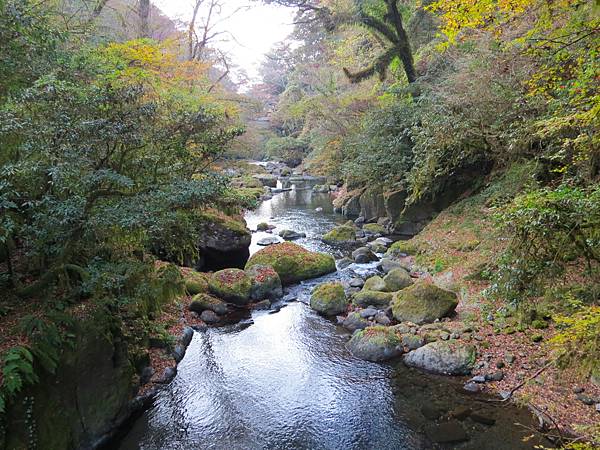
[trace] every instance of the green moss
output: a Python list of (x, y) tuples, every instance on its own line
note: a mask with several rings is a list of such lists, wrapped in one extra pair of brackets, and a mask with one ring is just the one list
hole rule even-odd
[(395, 318), (399, 321), (410, 321), (418, 324), (429, 323), (446, 316), (453, 312), (458, 304), (457, 296), (452, 292), (444, 290), (432, 284), (420, 282), (411, 286), (396, 293), (392, 305), (392, 311)]
[(347, 302), (343, 286), (340, 283), (334, 282), (320, 284), (316, 287), (311, 295), (310, 306), (317, 311), (328, 316), (340, 314), (346, 311)]
[(265, 231), (269, 230), (270, 227), (268, 223), (264, 222), (262, 222), (257, 225), (257, 231)]
[(224, 269), (213, 274), (209, 280), (209, 288), (210, 292), (226, 301), (241, 305), (249, 303), (252, 284), (250, 279), (243, 270), (237, 269)]
[(226, 313), (228, 309), (226, 304), (221, 300), (206, 293), (201, 293), (194, 296), (189, 306), (190, 310), (200, 313), (206, 310), (209, 310), (221, 315)]
[(324, 275), (336, 271), (335, 260), (331, 255), (313, 252), (309, 251), (297, 244), (290, 242), (286, 242), (278, 244), (272, 245), (260, 250), (251, 257), (246, 265), (246, 269), (256, 265), (270, 265), (279, 275), (283, 284), (288, 285), (300, 281)]
[(536, 343), (541, 342), (543, 340), (543, 336), (540, 334), (535, 334), (531, 336), (531, 340)]
[(368, 223), (370, 224), (366, 224), (362, 227), (364, 231), (375, 234), (386, 234), (386, 230), (383, 226), (376, 223)]
[(407, 255), (416, 255), (419, 249), (417, 244), (412, 240), (394, 242), (390, 247), (386, 253), (386, 255), (391, 256), (396, 256), (404, 254)]
[(195, 295), (201, 293), (207, 293), (209, 288), (208, 287), (208, 281), (209, 275), (192, 270), (182, 270), (182, 273), (184, 280), (186, 292), (191, 295)]
[(368, 339), (372, 344), (377, 345), (388, 345), (393, 346), (400, 345), (401, 341), (400, 337), (396, 334), (393, 328), (379, 325), (371, 326), (357, 332), (358, 337), (364, 339)]
[(356, 228), (345, 225), (343, 225), (334, 228), (334, 229), (324, 235), (322, 239), (325, 243), (336, 244), (354, 241), (356, 240)]
[(198, 213), (198, 217), (205, 222), (218, 224), (225, 228), (234, 232), (238, 234), (250, 234), (243, 219), (230, 216), (214, 210), (203, 210)]
[(376, 291), (368, 290), (363, 290), (353, 295), (353, 300), (352, 300), (355, 305), (363, 307), (371, 306), (378, 307), (387, 307), (393, 299), (393, 293)]
[(539, 319), (535, 319), (537, 320), (533, 320), (531, 324), (531, 327), (535, 329), (545, 329), (549, 326), (547, 321)]

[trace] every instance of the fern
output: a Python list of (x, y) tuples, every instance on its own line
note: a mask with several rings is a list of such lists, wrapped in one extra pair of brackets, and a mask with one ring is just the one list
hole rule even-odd
[(5, 413), (6, 403), (22, 390), (24, 386), (38, 382), (38, 378), (34, 371), (33, 362), (34, 358), (32, 352), (27, 348), (23, 346), (17, 346), (8, 350), (4, 356), (2, 372), (3, 378), (3, 382), (0, 388), (0, 413)]

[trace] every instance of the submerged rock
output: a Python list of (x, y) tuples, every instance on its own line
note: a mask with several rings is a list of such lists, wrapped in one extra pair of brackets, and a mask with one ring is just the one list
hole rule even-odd
[(384, 292), (367, 290), (363, 290), (353, 295), (353, 303), (358, 306), (365, 307), (370, 306), (383, 307), (387, 307), (393, 299), (393, 293)]
[(434, 373), (450, 375), (466, 375), (470, 373), (473, 368), (476, 357), (476, 350), (474, 346), (460, 343), (456, 341), (436, 341), (421, 347), (405, 355), (404, 362), (409, 366), (419, 368)]
[(310, 300), (310, 304), (311, 308), (324, 315), (328, 316), (332, 316), (346, 312), (347, 305), (347, 301), (343, 286), (339, 283), (335, 282), (319, 284), (313, 291)]
[(348, 348), (352, 353), (356, 357), (370, 361), (384, 361), (401, 355), (402, 351), (399, 347), (400, 341), (394, 330), (388, 327), (380, 326), (372, 326), (355, 332), (350, 340), (347, 344)]
[(394, 318), (399, 321), (409, 321), (418, 324), (430, 323), (436, 320), (447, 316), (453, 312), (458, 304), (457, 296), (452, 292), (444, 290), (432, 284), (421, 282), (415, 284), (396, 293), (392, 302), (392, 310)]
[(267, 246), (279, 243), (280, 242), (278, 238), (274, 236), (267, 236), (257, 241), (257, 245), (263, 246)]
[(346, 257), (339, 259), (337, 262), (337, 266), (340, 270), (346, 268), (355, 262), (351, 259), (347, 257)]
[(225, 301), (240, 305), (246, 305), (250, 300), (250, 296), (252, 285), (251, 280), (242, 269), (224, 269), (213, 274), (209, 280), (209, 288), (212, 293)]
[(277, 272), (283, 285), (288, 285), (300, 281), (324, 275), (336, 271), (335, 261), (332, 256), (320, 253), (312, 252), (299, 245), (289, 242), (279, 243), (260, 250), (251, 257), (246, 265), (246, 270), (256, 265), (269, 265)]
[(248, 276), (251, 280), (251, 285), (250, 298), (255, 301), (267, 299), (275, 299), (283, 296), (283, 292), (281, 280), (276, 271), (271, 266), (258, 264), (251, 267), (245, 271)]

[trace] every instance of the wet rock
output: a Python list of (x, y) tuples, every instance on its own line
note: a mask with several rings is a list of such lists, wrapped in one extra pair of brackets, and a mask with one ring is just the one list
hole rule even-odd
[(361, 278), (354, 278), (350, 280), (349, 285), (351, 287), (357, 288), (361, 288), (365, 285), (365, 281)]
[(446, 316), (450, 315), (455, 309), (458, 304), (457, 296), (452, 292), (444, 290), (432, 284), (423, 282), (419, 282), (394, 294), (394, 298), (392, 302), (392, 307), (394, 318), (399, 321), (410, 321), (419, 324), (429, 323)]
[(193, 297), (188, 309), (197, 313), (201, 313), (207, 310), (212, 311), (217, 314), (222, 315), (227, 313), (229, 308), (225, 302), (215, 297), (208, 294), (198, 294)]
[(347, 307), (347, 302), (345, 293), (342, 284), (333, 282), (331, 283), (324, 283), (319, 285), (313, 290), (310, 301), (311, 308), (324, 315), (329, 316), (333, 316), (345, 312)]
[(486, 381), (486, 380), (485, 376), (481, 375), (478, 375), (473, 377), (468, 381), (481, 384), (479, 383), (485, 383)]
[(347, 330), (354, 332), (354, 331), (366, 328), (372, 324), (365, 318), (361, 316), (360, 312), (352, 312), (343, 320), (342, 324)]
[(385, 253), (387, 249), (388, 248), (384, 245), (380, 243), (375, 242), (371, 242), (367, 244), (367, 246), (372, 252), (377, 253)]
[(150, 366), (145, 366), (140, 375), (140, 384), (143, 385), (147, 384), (151, 379), (155, 373), (154, 369)]
[(408, 366), (419, 368), (430, 372), (451, 375), (466, 375), (470, 373), (474, 365), (476, 357), (476, 349), (472, 346), (453, 341), (436, 341), (419, 348), (412, 352), (405, 355), (404, 360)]
[(385, 284), (386, 290), (389, 292), (394, 292), (399, 291), (412, 285), (413, 284), (413, 280), (410, 275), (405, 269), (401, 268), (395, 268), (391, 269), (383, 279)]
[(385, 283), (383, 278), (379, 276), (373, 276), (369, 278), (364, 282), (364, 284), (363, 289), (367, 291), (378, 291), (382, 292), (386, 291), (386, 283)]
[(337, 261), (337, 268), (341, 270), (346, 268), (355, 262), (351, 259), (347, 257), (344, 257)]
[(436, 406), (425, 404), (427, 405), (422, 406), (420, 412), (421, 410), (421, 413), (426, 419), (431, 420), (436, 420), (442, 416), (443, 412), (440, 408), (434, 407)]
[(253, 309), (258, 310), (266, 310), (270, 308), (271, 306), (271, 302), (268, 300), (263, 300), (258, 302), (253, 305)]
[(206, 310), (202, 312), (200, 316), (201, 320), (208, 324), (212, 324), (216, 323), (220, 320), (218, 315), (214, 312), (210, 310)]
[(263, 222), (257, 225), (257, 231), (265, 231), (270, 230), (272, 226), (267, 223)]
[(359, 358), (371, 361), (384, 361), (401, 355), (402, 351), (398, 348), (400, 341), (393, 329), (381, 326), (373, 326), (355, 332), (351, 339), (346, 345), (353, 355)]
[(245, 271), (251, 282), (250, 298), (255, 301), (267, 299), (275, 299), (283, 297), (283, 292), (281, 280), (278, 274), (272, 266), (258, 264), (249, 268)]
[(306, 237), (306, 233), (300, 233), (292, 230), (288, 230), (286, 229), (279, 232), (279, 236), (285, 240), (287, 241), (291, 240), (295, 240)]
[(250, 278), (243, 270), (237, 269), (225, 269), (213, 273), (209, 280), (209, 290), (216, 296), (226, 301), (239, 305), (246, 305), (250, 300), (250, 295), (252, 287), (252, 283)]
[(366, 247), (360, 247), (352, 252), (352, 256), (355, 262), (361, 264), (376, 261), (378, 260), (377, 256), (370, 250)]
[(267, 246), (279, 243), (280, 242), (278, 238), (274, 236), (269, 236), (262, 238), (257, 241), (257, 245), (263, 246)]
[(168, 383), (175, 378), (175, 377), (177, 373), (177, 368), (175, 367), (167, 367), (163, 372), (157, 383), (163, 384), (167, 384)]
[(336, 227), (322, 237), (322, 241), (326, 243), (331, 245), (353, 243), (356, 239), (356, 228), (353, 226), (343, 225)]
[(393, 293), (375, 291), (363, 290), (353, 295), (353, 303), (358, 306), (365, 307), (372, 305), (378, 307), (388, 307), (393, 297)]
[(327, 274), (336, 271), (335, 260), (330, 255), (308, 251), (301, 246), (291, 242), (285, 242), (283, 243), (269, 246), (255, 253), (249, 260), (246, 265), (246, 270), (255, 265), (270, 265), (279, 275), (283, 285), (288, 285), (293, 283)]
[(436, 443), (451, 443), (462, 442), (470, 439), (459, 421), (452, 420), (447, 422), (443, 422), (439, 424), (430, 424), (425, 429), (425, 433), (430, 440)]

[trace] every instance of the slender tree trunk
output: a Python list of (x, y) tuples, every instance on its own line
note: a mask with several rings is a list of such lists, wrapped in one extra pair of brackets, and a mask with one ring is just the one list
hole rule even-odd
[(397, 6), (397, 0), (387, 0), (388, 9), (388, 13), (396, 31), (398, 38), (398, 50), (409, 84), (417, 80), (413, 57), (407, 33), (403, 27), (402, 18)]
[(150, 36), (149, 26), (150, 6), (150, 0), (139, 0), (138, 7), (138, 13), (140, 21), (139, 26), (139, 38), (149, 38)]

